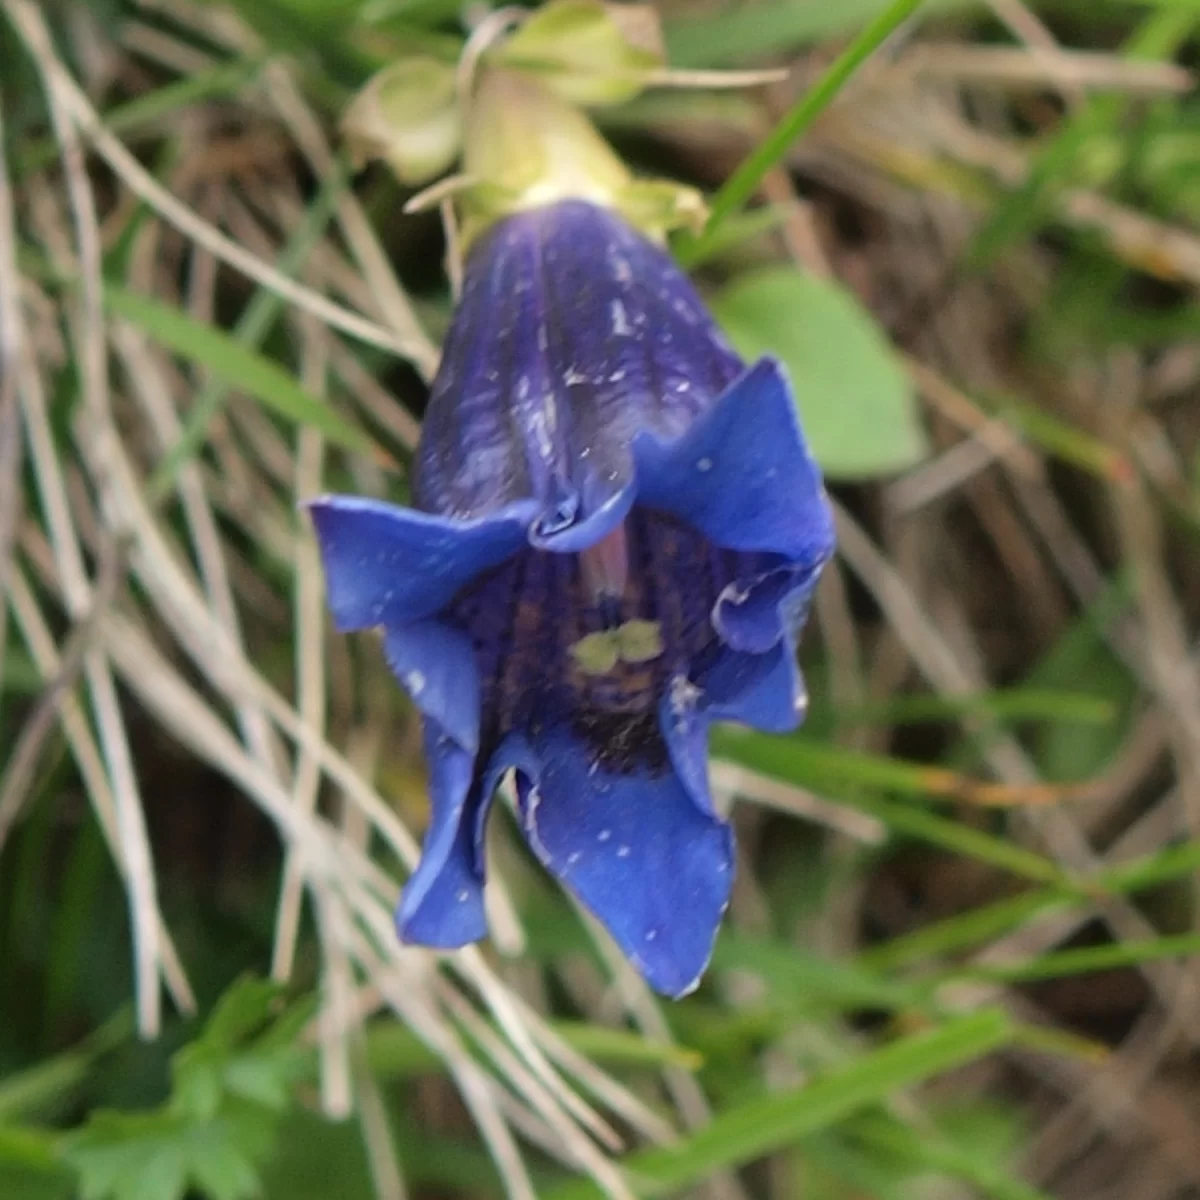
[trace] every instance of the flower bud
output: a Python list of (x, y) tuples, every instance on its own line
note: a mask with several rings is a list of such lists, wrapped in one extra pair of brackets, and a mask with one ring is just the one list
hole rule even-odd
[(403, 184), (419, 186), (439, 176), (453, 164), (461, 151), (462, 123), (457, 98), (454, 66), (427, 56), (401, 59), (377, 73), (351, 103), (343, 117), (342, 130), (354, 164), (360, 167), (373, 160), (385, 160)]
[(606, 4), (598, 0), (553, 0), (534, 13), (522, 26), (497, 49), (494, 62), (533, 74), (563, 99), (586, 107), (622, 103), (635, 97), (666, 64), (659, 15), (648, 5)]

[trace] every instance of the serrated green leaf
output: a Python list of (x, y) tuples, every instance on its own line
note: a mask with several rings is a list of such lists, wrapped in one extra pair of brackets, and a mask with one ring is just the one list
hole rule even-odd
[(230, 1115), (197, 1123), (187, 1115), (162, 1110), (146, 1113), (95, 1112), (84, 1129), (66, 1141), (63, 1158), (79, 1172), (81, 1196), (86, 1200), (181, 1200), (191, 1187), (205, 1188), (214, 1200), (250, 1200), (260, 1192), (256, 1164), (271, 1149), (274, 1123), (249, 1107), (240, 1108)]
[(894, 352), (868, 312), (842, 286), (783, 265), (743, 274), (715, 297), (711, 308), (738, 350), (750, 360), (769, 353), (783, 361), (791, 376), (806, 435), (817, 461), (828, 476), (841, 479), (870, 478), (911, 467), (927, 453), (927, 443), (912, 388)]

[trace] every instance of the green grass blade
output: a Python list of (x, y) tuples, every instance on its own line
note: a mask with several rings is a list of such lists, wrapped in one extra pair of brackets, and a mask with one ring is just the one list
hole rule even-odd
[(899, 26), (917, 11), (924, 0), (893, 0), (886, 10), (870, 22), (830, 67), (814, 87), (804, 95), (721, 188), (714, 197), (708, 228), (711, 232), (729, 215), (749, 200), (768, 171), (781, 160), (794, 141), (807, 129), (861, 66)]
[[(188, 414), (180, 438), (167, 452), (151, 477), (148, 492), (155, 503), (169, 493), (181, 466), (199, 451), (207, 438), (211, 424), (226, 402), (230, 393), (229, 381), (216, 378), (202, 390)], [(345, 180), (339, 172), (327, 180), (279, 255), (276, 267), (286, 275), (294, 275), (323, 234), (334, 209), (337, 196)], [(284, 301), (274, 292), (258, 289), (233, 328), (232, 339), (247, 351), (252, 351), (263, 343), (284, 309)]]
[[(711, 1176), (714, 1172), (751, 1162), (831, 1125), (904, 1089), (977, 1059), (1011, 1042), (1015, 1027), (1003, 1010), (987, 1009), (889, 1044), (788, 1092), (757, 1097), (717, 1114), (710, 1123), (674, 1147), (648, 1149), (632, 1156), (624, 1162), (635, 1192), (642, 1197), (664, 1196)], [(580, 1200), (603, 1195), (594, 1184), (582, 1180), (546, 1191), (545, 1200)]]
[(1047, 1194), (1007, 1175), (986, 1158), (957, 1145), (948, 1137), (936, 1130), (914, 1130), (885, 1115), (869, 1115), (855, 1122), (853, 1132), (857, 1139), (867, 1145), (903, 1157), (916, 1165), (971, 1183), (982, 1194), (995, 1200), (1051, 1200)]
[(368, 437), (331, 408), (296, 383), (290, 374), (280, 366), (242, 344), (218, 328), (203, 323), (155, 298), (111, 286), (105, 289), (105, 302), (113, 314), (137, 325), (175, 353), (195, 361), (237, 388), (244, 390), (280, 416), (296, 424), (316, 429), (332, 442), (351, 450), (370, 453), (373, 445)]
[(882, 725), (955, 720), (974, 715), (988, 716), (1012, 722), (1038, 721), (1107, 725), (1117, 716), (1117, 706), (1108, 699), (1089, 694), (1030, 687), (1018, 687), (963, 695), (917, 694), (895, 697), (885, 702), (839, 711), (834, 714), (840, 725)]
[(911, 803), (894, 802), (865, 792), (864, 788), (896, 791), (918, 798), (929, 794), (934, 768), (851, 752), (798, 738), (776, 738), (748, 732), (720, 729), (713, 732), (713, 754), (800, 787), (812, 788), (880, 819), (893, 830), (987, 863), (1029, 879), (1070, 889), (1075, 885), (1052, 860), (1003, 839), (961, 824)]
[(0, 1124), (9, 1123), (34, 1114), (46, 1107), (67, 1100), (85, 1080), (96, 1059), (126, 1040), (133, 1032), (132, 1015), (127, 1011), (119, 1014), (97, 1030), (82, 1043), (63, 1053), (43, 1060), (26, 1070), (10, 1074), (0, 1082)]
[(1190, 933), (1132, 942), (1122, 942), (1098, 946), (1080, 947), (1046, 954), (1029, 962), (1002, 965), (972, 966), (949, 973), (947, 977), (976, 979), (1006, 983), (1030, 982), (1129, 967), (1165, 958), (1186, 958), (1200, 953), (1200, 933)]
[[(103, 114), (103, 124), (113, 134), (126, 134), (152, 122), (162, 120), (193, 104), (235, 94), (252, 81), (266, 61), (266, 57), (248, 57), (226, 62), (166, 84), (153, 91), (110, 109)], [(19, 179), (32, 172), (50, 166), (60, 155), (59, 144), (52, 138), (44, 138), (27, 145), (15, 157), (15, 175)]]

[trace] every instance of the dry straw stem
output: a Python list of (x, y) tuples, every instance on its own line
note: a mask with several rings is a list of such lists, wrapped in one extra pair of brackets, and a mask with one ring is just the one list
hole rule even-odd
[[(133, 923), (138, 1025), (143, 1037), (155, 1036), (161, 1022), (159, 919), (154, 869), (131, 753), (111, 674), (103, 655), (89, 647), (83, 654), (83, 667), (96, 713), (101, 745), (116, 801), (117, 828)], [(83, 282), (78, 313), (69, 314), (71, 338), (80, 367), (85, 417), (92, 424), (108, 420), (109, 404), (100, 276), (100, 244), (94, 204), (77, 138), (50, 76), (43, 70), (53, 127), (61, 148)], [(46, 415), (37, 367), (27, 354), (19, 353), (19, 389), (23, 377), (25, 409), (39, 485), (52, 524), (57, 565), (63, 577), (67, 610), (76, 621), (84, 619), (91, 603), (91, 586), (87, 580)], [(70, 252), (63, 236), (50, 227), (51, 248), (60, 265)]]
[[(21, 321), (21, 277), (17, 269), (14, 200), (4, 155), (0, 152), (0, 599), (6, 594), (22, 500), (20, 477), (22, 458), (22, 440), (17, 390), (18, 328)], [(3, 694), (3, 678), (7, 654), (7, 606), (0, 602), (0, 698)], [(7, 144), (3, 108), (0, 104), (0, 147)], [(0, 826), (0, 847), (4, 841)]]
[[(325, 723), (324, 632), (323, 583), (315, 541), (298, 537), (295, 568), (295, 600), (297, 708), (302, 720), (315, 730), (322, 731)], [(285, 861), (282, 889), (278, 905), (272, 975), (281, 981), (290, 978), (298, 935), (303, 882), (301, 863), (289, 848)], [(301, 431), (295, 469), (297, 501), (320, 493), (324, 442), (314, 430)], [(315, 812), (321, 777), (320, 765), (311, 753), (302, 750), (298, 756), (293, 787), (293, 802), (302, 812)], [(326, 377), (326, 357), (320, 344), (311, 336), (304, 339), (301, 374), (303, 384), (313, 395), (323, 394)]]
[(1193, 73), (1172, 63), (1130, 61), (1106, 54), (1063, 51), (1059, 49), (985, 47), (926, 43), (908, 49), (893, 68), (901, 74), (962, 84), (989, 83), (1007, 87), (1056, 88), (1066, 93), (1084, 89), (1156, 94), (1186, 94), (1194, 85)]
[[(920, 670), (937, 689), (951, 695), (971, 694), (985, 686), (971, 660), (949, 644), (926, 614), (906, 581), (848, 512), (835, 502), (840, 553), (876, 600)], [(1060, 864), (1080, 876), (1095, 873), (1103, 864), (1067, 810), (1018, 811), (1013, 818), (1026, 824), (1030, 832), (1047, 846)], [(1026, 753), (1011, 735), (994, 732), (983, 749), (986, 760), (1004, 782), (1025, 786), (1037, 783), (1036, 771)], [(1111, 897), (1097, 902), (1097, 908), (1120, 938), (1135, 940), (1154, 938), (1157, 931), (1125, 897)], [(1181, 969), (1171, 962), (1141, 964), (1142, 972), (1168, 1006), (1173, 1002)]]
[(57, 97), (79, 129), (122, 182), (143, 201), (183, 233), (235, 269), (331, 326), (365, 343), (391, 351), (429, 370), (429, 348), (426, 341), (391, 331), (332, 302), (312, 289), (299, 284), (246, 250), (168, 193), (104, 125), (92, 105), (56, 56), (40, 10), (28, 0), (5, 0), (4, 8)]

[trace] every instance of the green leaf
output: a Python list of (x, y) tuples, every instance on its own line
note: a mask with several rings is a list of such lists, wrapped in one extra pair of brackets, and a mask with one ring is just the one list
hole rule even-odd
[(886, 978), (854, 962), (835, 962), (786, 943), (724, 933), (716, 944), (713, 966), (721, 970), (742, 969), (761, 976), (776, 994), (789, 1000), (802, 997), (806, 1008), (824, 1004), (837, 1009), (870, 1008), (884, 1010), (918, 1009), (927, 1006), (927, 997), (919, 988)]
[(179, 355), (192, 359), (251, 395), (289, 421), (316, 429), (332, 442), (352, 450), (370, 453), (373, 445), (367, 436), (327, 405), (300, 386), (283, 367), (244, 346), (219, 329), (196, 320), (157, 299), (109, 285), (105, 290), (105, 302), (113, 313), (143, 328), (147, 333)]
[[(643, 1151), (629, 1157), (624, 1164), (638, 1196), (663, 1196), (707, 1178), (715, 1172), (756, 1160), (875, 1104), (898, 1091), (986, 1055), (1013, 1040), (1014, 1028), (1008, 1016), (999, 1009), (987, 1009), (905, 1038), (861, 1056), (850, 1063), (788, 1091), (756, 1097), (715, 1115), (710, 1123), (674, 1146)], [(592, 1182), (576, 1181), (546, 1192), (546, 1200), (580, 1200), (602, 1194)]]
[(1078, 947), (1042, 955), (1030, 961), (999, 965), (972, 965), (958, 968), (946, 973), (945, 979), (976, 979), (1009, 983), (1030, 982), (1125, 968), (1165, 958), (1173, 958), (1185, 961), (1200, 953), (1200, 934), (1190, 933), (1131, 942), (1112, 943), (1100, 946)]
[(718, 294), (711, 307), (739, 351), (750, 360), (769, 353), (779, 358), (789, 370), (811, 450), (825, 473), (833, 479), (868, 478), (909, 468), (926, 454), (927, 444), (910, 383), (890, 346), (873, 319), (850, 293), (834, 282), (803, 274), (792, 267), (772, 267), (744, 274)]
[(201, 1188), (214, 1200), (252, 1200), (260, 1191), (255, 1163), (270, 1151), (272, 1128), (258, 1115), (248, 1111), (198, 1123), (183, 1115), (160, 1110), (149, 1113), (94, 1112), (84, 1130), (66, 1142), (64, 1158), (79, 1171), (82, 1200), (180, 1200), (191, 1187)]
[(80, 1045), (62, 1054), (39, 1062), (25, 1071), (11, 1074), (0, 1081), (0, 1122), (31, 1115), (71, 1097), (84, 1080), (96, 1059), (125, 1039), (132, 1032), (132, 1020), (128, 1012), (123, 1012), (100, 1028)]
[(134, 1112), (95, 1111), (81, 1130), (65, 1139), (62, 1158), (79, 1173), (82, 1200), (179, 1200), (194, 1188), (213, 1200), (246, 1200), (261, 1193), (258, 1169), (273, 1148), (277, 1123), (290, 1097), (291, 1087), (312, 1057), (299, 1040), (298, 1023), (307, 1016), (311, 1005), (300, 1004), (275, 1019), (281, 991), (275, 984), (243, 978), (224, 995), (201, 1034), (176, 1054), (172, 1062), (173, 1090), (167, 1102), (156, 1110)]

